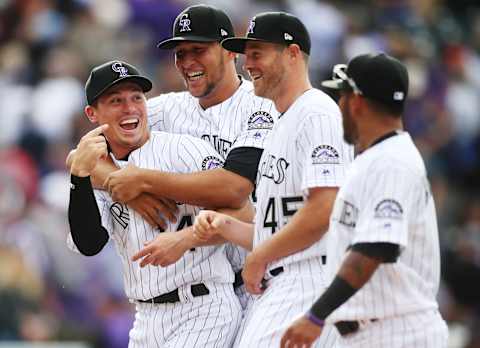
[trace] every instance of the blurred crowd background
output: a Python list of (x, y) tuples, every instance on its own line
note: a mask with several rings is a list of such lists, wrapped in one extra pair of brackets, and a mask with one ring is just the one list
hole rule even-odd
[[(0, 348), (3, 342), (83, 342), (85, 348), (126, 348), (133, 309), (124, 296), (120, 268), (115, 252), (111, 246), (93, 258), (82, 257), (69, 251), (66, 246), (69, 176), (64, 165), (65, 156), (91, 126), (82, 113), (85, 103), (83, 87), (89, 71), (94, 65), (117, 58), (137, 65), (156, 82), (150, 96), (184, 88), (175, 70), (171, 52), (161, 52), (155, 48), (156, 43), (169, 36), (174, 18), (184, 7), (199, 2), (183, 0), (0, 0)], [(442, 281), (439, 298), (442, 314), (449, 323), (451, 347), (480, 347), (480, 18), (480, 2), (476, 0), (324, 0), (203, 0), (226, 11), (234, 22), (237, 34), (243, 34), (252, 14), (268, 10), (284, 10), (294, 13), (304, 21), (312, 36), (311, 75), (313, 84), (318, 88), (319, 80), (329, 77), (333, 64), (346, 61), (354, 55), (371, 51), (386, 51), (405, 62), (411, 77), (410, 98), (405, 115), (405, 126), (413, 136), (426, 161), (437, 206), (442, 255)]]

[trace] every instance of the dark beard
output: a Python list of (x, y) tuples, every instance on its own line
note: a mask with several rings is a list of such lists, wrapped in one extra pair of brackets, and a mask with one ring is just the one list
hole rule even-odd
[(351, 118), (351, 114), (348, 102), (348, 99), (347, 102), (346, 106), (342, 112), (343, 121), (342, 123), (344, 132), (343, 137), (345, 141), (346, 142), (351, 145), (355, 145), (355, 143), (357, 136), (357, 131), (354, 123)]
[(197, 96), (197, 98), (203, 98), (209, 95), (218, 85), (221, 80), (224, 76), (225, 72), (225, 67), (224, 58), (222, 54), (219, 64), (219, 69), (218, 73), (220, 77), (220, 79), (216, 81), (207, 84), (206, 90), (205, 91), (201, 96)]

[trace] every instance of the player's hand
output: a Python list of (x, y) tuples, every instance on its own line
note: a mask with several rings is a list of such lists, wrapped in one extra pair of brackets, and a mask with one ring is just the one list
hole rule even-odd
[(113, 200), (118, 202), (125, 203), (130, 201), (137, 197), (142, 193), (142, 189), (141, 182), (139, 182), (139, 174), (141, 170), (137, 167), (131, 164), (112, 173), (108, 175), (103, 185), (107, 190), (110, 194)]
[(198, 241), (203, 242), (208, 242), (217, 235), (221, 235), (222, 229), (226, 222), (229, 216), (213, 211), (209, 210), (202, 210), (195, 219), (194, 226), (194, 236)]
[(76, 148), (74, 149), (72, 149), (67, 156), (66, 161), (65, 159), (65, 164), (68, 171), (70, 171), (73, 161), (74, 157), (75, 159)]
[(185, 243), (182, 243), (182, 235), (177, 232), (164, 232), (159, 234), (156, 238), (149, 242), (144, 243), (144, 248), (132, 256), (132, 261), (137, 261), (141, 259), (140, 267), (144, 267), (147, 265), (161, 266), (165, 267), (174, 263), (180, 259), (189, 248)]
[(281, 340), (281, 348), (303, 347), (307, 348), (311, 347), (315, 340), (320, 336), (322, 331), (322, 327), (317, 325), (313, 323), (304, 316), (293, 322), (284, 334)]
[(70, 171), (73, 175), (81, 177), (89, 176), (95, 167), (99, 158), (104, 158), (108, 155), (106, 139), (102, 134), (104, 131), (108, 129), (108, 124), (104, 124), (92, 130), (83, 136), (80, 141), (75, 152), (71, 154), (72, 158)]
[(172, 200), (165, 198), (156, 198), (150, 194), (146, 193), (141, 193), (140, 195), (132, 200), (126, 203), (131, 207), (147, 221), (152, 227), (159, 227), (163, 229), (167, 229), (167, 221), (176, 222), (176, 214), (178, 210), (177, 204)]
[(246, 289), (249, 293), (255, 294), (259, 294), (263, 293), (265, 289), (262, 285), (262, 281), (265, 275), (267, 264), (256, 250), (254, 250), (249, 254), (247, 255), (243, 269), (242, 275)]

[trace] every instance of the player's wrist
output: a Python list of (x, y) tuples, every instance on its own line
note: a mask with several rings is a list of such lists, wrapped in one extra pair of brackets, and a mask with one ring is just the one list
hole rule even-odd
[(317, 326), (322, 327), (325, 325), (325, 320), (318, 317), (311, 311), (308, 311), (305, 315), (306, 319), (310, 320), (309, 321)]
[(266, 241), (252, 251), (255, 255), (255, 259), (259, 262), (266, 264), (271, 263), (277, 260), (277, 259), (273, 254), (272, 256), (271, 249), (268, 245), (268, 241)]
[(194, 232), (194, 228), (193, 226), (189, 226), (177, 232), (176, 232), (180, 238), (179, 239), (179, 243), (180, 247), (186, 251), (187, 250), (191, 248), (201, 246), (202, 242), (197, 238), (195, 236)]
[(153, 188), (158, 188), (159, 186), (155, 184), (155, 176), (159, 176), (159, 172), (154, 170), (150, 170), (141, 168), (138, 168), (135, 175), (136, 175), (135, 181), (137, 182), (140, 188), (140, 191), (144, 193), (149, 193), (158, 192)]
[(90, 171), (80, 166), (74, 161), (71, 166), (70, 173), (75, 176), (80, 177), (86, 177), (91, 175)]

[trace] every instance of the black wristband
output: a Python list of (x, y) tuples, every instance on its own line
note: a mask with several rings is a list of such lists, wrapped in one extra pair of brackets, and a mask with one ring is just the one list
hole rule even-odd
[(343, 279), (338, 276), (337, 275), (329, 287), (317, 301), (313, 305), (309, 311), (317, 318), (321, 320), (325, 320), (333, 311), (339, 307), (344, 303), (352, 296), (353, 296), (358, 289), (353, 288), (350, 284)]

